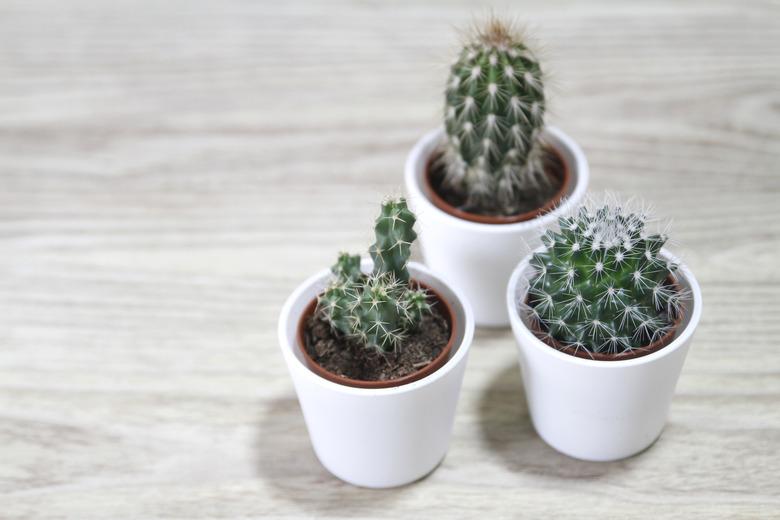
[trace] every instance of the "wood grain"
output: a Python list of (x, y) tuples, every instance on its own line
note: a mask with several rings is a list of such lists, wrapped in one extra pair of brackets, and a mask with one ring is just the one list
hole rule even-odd
[(276, 318), (283, 300), (303, 278), (331, 263), (338, 249), (364, 250), (379, 199), (400, 192), (403, 161), (416, 137), (439, 122), (442, 83), (457, 40), (454, 29), (487, 9), (472, 2), (269, 1), (3, 1), (0, 5), (0, 518), (341, 518), (468, 517), (509, 518), (767, 518), (780, 516), (780, 359), (777, 348), (780, 283), (780, 5), (775, 2), (519, 2), (493, 4), (497, 11), (521, 16), (544, 46), (542, 56), (552, 79), (550, 120), (580, 141), (592, 165), (592, 189), (641, 195), (674, 221), (676, 246), (703, 284), (705, 311), (662, 438), (647, 452), (620, 463), (581, 463), (554, 452), (537, 437), (529, 423), (510, 331), (479, 331), (472, 351), (449, 454), (437, 471), (420, 483), (386, 492), (355, 489), (330, 476), (316, 461), (276, 342)]

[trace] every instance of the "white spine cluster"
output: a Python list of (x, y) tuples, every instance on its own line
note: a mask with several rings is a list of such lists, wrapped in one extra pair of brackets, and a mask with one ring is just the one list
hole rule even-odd
[(595, 208), (581, 207), (574, 214), (560, 218), (558, 231), (549, 231), (542, 237), (547, 250), (533, 256), (531, 263), (534, 272), (529, 280), (528, 302), (521, 302), (530, 317), (547, 339), (563, 346), (592, 353), (619, 354), (644, 349), (665, 338), (683, 312), (688, 295), (676, 282), (674, 275), (677, 266), (664, 260), (660, 251), (667, 239), (666, 233), (648, 233), (648, 210), (631, 211), (616, 203)]

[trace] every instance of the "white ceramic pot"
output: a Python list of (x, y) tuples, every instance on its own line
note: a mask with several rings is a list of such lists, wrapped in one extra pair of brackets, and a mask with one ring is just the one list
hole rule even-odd
[(509, 224), (483, 224), (462, 219), (449, 214), (436, 207), (427, 196), (423, 184), (429, 158), (445, 137), (443, 128), (429, 132), (420, 139), (409, 153), (405, 168), (405, 184), (410, 204), (417, 217), (419, 239), (426, 264), (446, 281), (461, 290), (469, 301), (474, 312), (476, 324), (480, 326), (503, 327), (509, 324), (504, 297), (507, 282), (513, 269), (521, 259), (540, 244), (539, 238), (543, 229), (557, 222), (557, 218), (582, 199), (587, 189), (589, 174), (587, 161), (581, 148), (569, 137), (557, 128), (547, 127), (543, 134), (547, 142), (559, 152), (571, 173), (570, 187), (558, 208), (532, 220)]
[[(375, 488), (394, 487), (412, 482), (431, 472), (445, 456), (449, 443), (461, 385), (474, 330), (474, 320), (468, 304), (459, 293), (418, 263), (410, 262), (409, 269), (412, 277), (432, 287), (450, 304), (456, 319), (456, 338), (450, 358), (442, 367), (422, 379), (397, 387), (374, 389), (348, 387), (326, 380), (308, 369), (296, 341), (297, 326), (303, 310), (327, 285), (331, 271), (324, 270), (308, 279), (293, 292), (282, 309), (278, 329), (280, 345), (294, 384), (315, 453), (325, 468), (337, 477), (354, 485)], [(364, 260), (362, 267), (367, 273), (371, 267), (370, 260)]]
[[(532, 421), (537, 433), (553, 448), (572, 457), (593, 461), (611, 461), (631, 456), (650, 446), (660, 435), (666, 421), (670, 404), (680, 372), (702, 312), (702, 300), (700, 288), (692, 273), (682, 263), (676, 275), (682, 287), (692, 294), (685, 315), (672, 342), (654, 353), (637, 358), (619, 361), (600, 361), (576, 357), (554, 349), (535, 337), (518, 310), (518, 302), (526, 300), (530, 254), (513, 271), (505, 295), (513, 332), (516, 338), (525, 392)], [(666, 250), (662, 250), (663, 258), (680, 262)]]

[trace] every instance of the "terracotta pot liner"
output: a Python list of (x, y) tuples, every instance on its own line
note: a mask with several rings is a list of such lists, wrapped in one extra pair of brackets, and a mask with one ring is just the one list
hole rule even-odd
[[(666, 346), (673, 340), (682, 321), (682, 313), (674, 319), (671, 327), (664, 336), (652, 342), (647, 346), (634, 349), (626, 353), (612, 354), (597, 353), (562, 345), (556, 340), (545, 335), (537, 323), (532, 324), (529, 328), (537, 338), (549, 346), (570, 355), (581, 358), (602, 361), (619, 361), (638, 358), (645, 356), (657, 351)], [(681, 287), (674, 277), (670, 276), (666, 278), (667, 285), (673, 286), (678, 292), (681, 291)], [(528, 296), (525, 303), (528, 305)]]
[(400, 378), (378, 381), (358, 380), (332, 373), (321, 366), (310, 356), (305, 346), (304, 335), (305, 324), (309, 317), (313, 315), (316, 309), (317, 299), (313, 299), (304, 310), (300, 317), (297, 329), (297, 340), (298, 346), (303, 355), (309, 369), (318, 375), (330, 381), (351, 387), (375, 389), (401, 386), (423, 378), (441, 368), (449, 358), (454, 345), (456, 336), (455, 332), (457, 324), (455, 315), (451, 307), (439, 293), (428, 285), (412, 279), (412, 285), (425, 289), (433, 298), (433, 305), (438, 305), (450, 327), (450, 338), (438, 356), (430, 363), (421, 369)]
[(432, 154), (427, 163), (423, 178), (425, 191), (430, 201), (439, 209), (451, 215), (464, 220), (486, 224), (511, 224), (531, 220), (554, 209), (561, 201), (569, 189), (571, 182), (571, 172), (566, 162), (557, 149), (547, 145), (544, 150), (555, 157), (555, 161), (561, 168), (546, 169), (547, 176), (554, 176), (561, 181), (561, 185), (554, 195), (541, 207), (520, 214), (509, 216), (493, 216), (474, 213), (461, 210), (451, 205), (440, 196), (434, 188), (431, 180), (432, 164), (438, 157), (437, 153)]

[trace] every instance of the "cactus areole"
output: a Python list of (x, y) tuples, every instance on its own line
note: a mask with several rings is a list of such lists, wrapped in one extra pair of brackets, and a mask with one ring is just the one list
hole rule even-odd
[(593, 211), (581, 207), (574, 215), (559, 218), (559, 231), (548, 231), (542, 238), (547, 249), (532, 256), (530, 263), (532, 269), (526, 300), (518, 303), (526, 309), (533, 331), (545, 342), (568, 353), (582, 357), (603, 360), (617, 360), (643, 356), (661, 348), (672, 340), (682, 317), (687, 293), (680, 288), (674, 275), (678, 265), (666, 261), (661, 255), (661, 249), (668, 238), (663, 234), (646, 233), (646, 216), (640, 213), (628, 212), (617, 206), (605, 206)]
[(446, 88), (444, 122), (447, 138), (439, 154), (428, 166), (429, 191), (434, 204), (459, 217), (486, 223), (505, 223), (527, 220), (556, 205), (565, 193), (569, 175), (562, 158), (541, 140), (546, 102), (540, 65), (520, 34), (499, 20), (490, 19), (463, 47), (451, 68)]
[(331, 270), (333, 277), (327, 288), (308, 306), (299, 323), (299, 345), (310, 368), (316, 373), (330, 380), (350, 386), (374, 388), (396, 386), (420, 379), (443, 365), (448, 358), (454, 342), (455, 317), (447, 302), (431, 288), (411, 279), (407, 268), (411, 245), (416, 238), (414, 230), (415, 216), (408, 208), (404, 199), (385, 202), (375, 224), (375, 241), (369, 250), (374, 266), (370, 274), (360, 271), (361, 256), (341, 253)]

